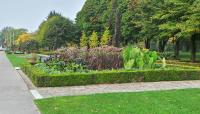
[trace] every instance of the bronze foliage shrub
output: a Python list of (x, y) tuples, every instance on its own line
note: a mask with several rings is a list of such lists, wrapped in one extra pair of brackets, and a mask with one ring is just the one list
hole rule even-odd
[(83, 60), (86, 64), (88, 68), (89, 69), (94, 70), (98, 70), (115, 69), (119, 69), (123, 67), (123, 59), (121, 55), (121, 52), (122, 50), (123, 49), (110, 46), (102, 46), (104, 47), (90, 48), (92, 49), (83, 48), (79, 49), (79, 48), (72, 47), (68, 48), (60, 49), (57, 51), (57, 55), (56, 55), (59, 59), (64, 61), (66, 62), (78, 60)]

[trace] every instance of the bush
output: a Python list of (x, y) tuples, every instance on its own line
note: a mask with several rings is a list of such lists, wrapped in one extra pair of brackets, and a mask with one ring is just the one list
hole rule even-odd
[(98, 70), (113, 69), (117, 69), (122, 68), (123, 64), (123, 62), (121, 54), (121, 49), (119, 48), (114, 47), (110, 46), (102, 46), (104, 47), (90, 48), (92, 49), (83, 48), (79, 49), (74, 47), (69, 48), (61, 49), (57, 51), (57, 56), (59, 60), (67, 62), (79, 60), (82, 60), (82, 63), (86, 64), (87, 68), (93, 70)]
[[(59, 60), (67, 62), (73, 61), (78, 58), (80, 58), (80, 56), (81, 50), (77, 48), (73, 47), (68, 47), (70, 48), (64, 48), (57, 50), (56, 55), (57, 56)], [(84, 52), (85, 51), (81, 52), (84, 53)]]
[(87, 55), (85, 59), (89, 69), (96, 70), (115, 69), (117, 69), (122, 68), (123, 64), (123, 60), (121, 54), (121, 49), (119, 48), (114, 47), (110, 46), (102, 46), (104, 47), (100, 47), (94, 48), (89, 50)]
[(157, 52), (154, 51), (152, 52), (148, 50), (137, 48), (132, 47), (134, 46), (129, 46), (125, 48), (124, 47), (123, 52), (124, 68), (127, 69), (146, 69), (144, 68), (150, 69), (155, 68), (156, 64), (156, 62), (158, 58)]
[(148, 82), (167, 81), (171, 81), (192, 80), (199, 80), (200, 78), (200, 70), (194, 69), (170, 69), (166, 70), (162, 69), (156, 70), (141, 70), (129, 71), (125, 70), (111, 71), (89, 72), (91, 73), (67, 73), (54, 75), (50, 75), (30, 65), (24, 65), (23, 64), (22, 69), (30, 78), (36, 86), (41, 87), (46, 87), (67, 86), (76, 86), (80, 85), (99, 84), (106, 84), (121, 83), (142, 82)]

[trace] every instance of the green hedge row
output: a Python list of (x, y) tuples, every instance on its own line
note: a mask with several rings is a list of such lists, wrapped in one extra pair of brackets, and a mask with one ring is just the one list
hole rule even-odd
[(107, 84), (120, 83), (141, 82), (148, 82), (167, 81), (171, 81), (192, 80), (200, 80), (200, 70), (194, 69), (188, 69), (180, 70), (176, 69), (166, 70), (159, 69), (161, 70), (154, 70), (134, 71), (108, 71), (88, 73), (74, 73), (68, 74), (70, 73), (65, 74), (53, 75), (49, 75), (37, 69), (30, 65), (24, 65), (23, 64), (22, 69), (29, 77), (36, 86), (41, 87), (48, 87), (69, 86), (85, 85), (94, 84)]

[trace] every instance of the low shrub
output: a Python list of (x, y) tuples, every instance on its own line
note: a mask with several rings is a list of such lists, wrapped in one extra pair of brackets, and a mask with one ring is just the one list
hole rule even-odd
[(117, 69), (122, 68), (123, 64), (123, 60), (121, 54), (121, 49), (119, 48), (114, 47), (110, 46), (104, 46), (102, 47), (98, 47), (89, 49), (85, 48), (83, 48), (79, 49), (74, 47), (61, 49), (57, 51), (57, 56), (59, 60), (64, 61), (67, 63), (72, 61), (75, 62), (78, 60), (82, 60), (82, 64), (83, 62), (87, 67), (88, 69), (93, 70), (98, 70), (113, 69)]
[(89, 69), (96, 70), (114, 69), (118, 69), (123, 67), (123, 59), (121, 55), (121, 49), (119, 48), (114, 47), (110, 46), (102, 46), (104, 47), (99, 47), (90, 49), (86, 55), (86, 57), (84, 58), (87, 64)]
[(63, 48), (56, 51), (56, 56), (57, 56), (59, 60), (67, 62), (70, 62), (78, 58), (80, 58), (81, 53), (83, 53), (86, 51), (84, 50), (81, 52), (81, 50), (75, 47), (70, 47), (68, 48)]
[(73, 73), (53, 74), (55, 75), (48, 74), (30, 65), (24, 65), (23, 64), (22, 69), (30, 78), (36, 86), (41, 87), (48, 87), (69, 86), (87, 85), (92, 84), (106, 84), (121, 83), (142, 82), (148, 82), (167, 81), (171, 81), (192, 80), (199, 80), (200, 78), (200, 70), (198, 69), (168, 69), (148, 70), (130, 70), (132, 71), (126, 70), (105, 71), (100, 71), (85, 73)]
[(136, 47), (130, 46), (129, 46), (123, 49), (124, 68), (127, 69), (152, 69), (156, 67), (156, 62), (158, 59), (158, 57), (157, 52), (153, 51), (150, 51), (146, 49), (141, 49)]
[(42, 70), (42, 71), (47, 73), (48, 74), (60, 74), (65, 72), (66, 74), (66, 72), (70, 73), (79, 72), (79, 73), (88, 72), (88, 71), (85, 65), (84, 65), (80, 63), (79, 64), (74, 62), (68, 62), (67, 64), (63, 61), (58, 61), (54, 59), (52, 59), (45, 63), (39, 63), (34, 65), (34, 67), (35, 67)]

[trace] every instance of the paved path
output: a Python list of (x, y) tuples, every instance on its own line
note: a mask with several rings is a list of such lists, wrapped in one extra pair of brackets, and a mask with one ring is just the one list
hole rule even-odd
[(138, 83), (120, 84), (113, 84), (95, 85), (83, 86), (65, 87), (47, 88), (38, 88), (39, 93), (45, 98), (57, 96), (63, 96), (82, 95), (86, 95), (98, 93), (103, 93), (122, 92), (133, 92), (152, 91), (165, 90), (180, 89), (199, 88), (200, 88), (200, 82), (199, 80), (197, 81), (182, 81), (164, 82), (152, 82)]
[(14, 69), (6, 57), (5, 53), (1, 51), (0, 52), (0, 114), (39, 114), (36, 107), (33, 102), (33, 98), (28, 89), (26, 85), (22, 79)]

